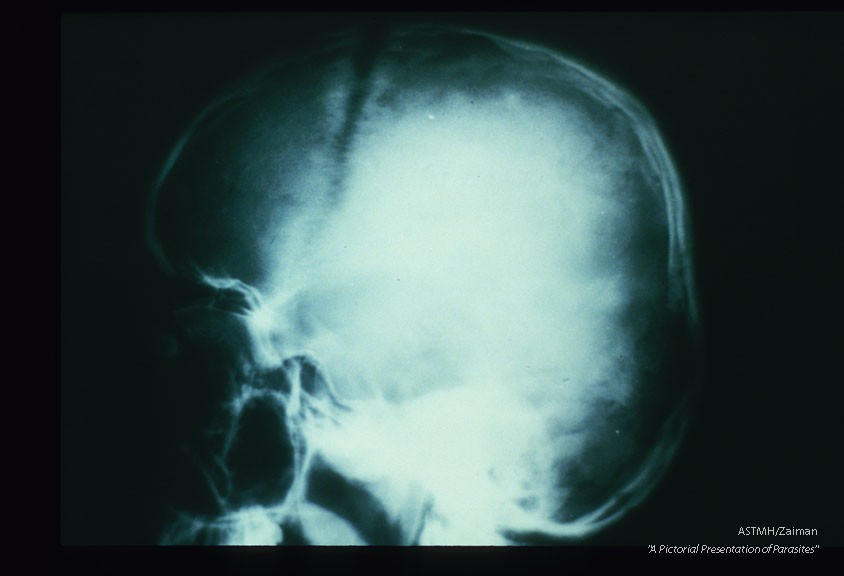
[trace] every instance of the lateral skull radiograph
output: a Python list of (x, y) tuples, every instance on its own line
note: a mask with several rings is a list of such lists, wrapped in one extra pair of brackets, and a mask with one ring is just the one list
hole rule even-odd
[(196, 402), (184, 453), (198, 472), (188, 497), (173, 500), (163, 544), (350, 544), (493, 545), (580, 541), (621, 518), (651, 492), (682, 440), (697, 382), (697, 316), (686, 209), (678, 176), (652, 118), (628, 93), (582, 65), (545, 48), (478, 32), (436, 27), (405, 27), (383, 32), (332, 37), (321, 49), (270, 65), (204, 109), (175, 146), (150, 197), (149, 248), (169, 277), (194, 284), (203, 296), (173, 312), (183, 334), (174, 351), (199, 367), (176, 384)]

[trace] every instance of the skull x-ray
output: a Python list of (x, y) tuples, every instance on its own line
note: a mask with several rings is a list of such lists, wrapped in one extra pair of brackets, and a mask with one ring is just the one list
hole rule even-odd
[(195, 472), (194, 485), (170, 505), (162, 544), (497, 545), (578, 541), (617, 521), (650, 493), (681, 443), (695, 389), (697, 310), (686, 207), (680, 178), (654, 120), (633, 96), (579, 61), (541, 46), (477, 31), (435, 26), (407, 26), (331, 36), (319, 49), (274, 62), (207, 105), (175, 144), (150, 193), (146, 225), (148, 247), (163, 272), (195, 287), (199, 297), (172, 310), (180, 335), (171, 353), (199, 365), (179, 382), (195, 400), (183, 452)]
[[(844, 86), (841, 14), (537, 13), (67, 13), (61, 18), (61, 411), (51, 411), (44, 397), (57, 375), (48, 363), (50, 304), (36, 290), (54, 283), (8, 265), (9, 282), (24, 289), (6, 306), (27, 316), (13, 325), (10, 391), (25, 389), (31, 417), (15, 423), (8, 474), (33, 488), (26, 504), (42, 505), (13, 524), (12, 541), (52, 541), (52, 500), (50, 446), (59, 441), (61, 543), (86, 571), (104, 558), (93, 546), (151, 546), (169, 565), (189, 547), (186, 570), (196, 572), (195, 556), (280, 559), (279, 570), (291, 571), (293, 557), (338, 560), (338, 570), (353, 571), (347, 560), (384, 552), (414, 558), (439, 558), (448, 564), (466, 552), (475, 573), (508, 557), (520, 571), (538, 553), (565, 570), (572, 549), (624, 548), (649, 562), (665, 554), (817, 555), (842, 544), (840, 332), (839, 234)], [(9, 190), (8, 214), (36, 216), (6, 247), (38, 269), (49, 269), (49, 220), (45, 205), (20, 210), (20, 199), (45, 200), (57, 183), (45, 168), (55, 151), (47, 129), (55, 102), (29, 112), (26, 89), (51, 97), (42, 81), (54, 68), (24, 62), (40, 42), (24, 31), (16, 35), (15, 117), (24, 121), (13, 137), (25, 179)], [(47, 432), (43, 449), (30, 443), (35, 432)]]

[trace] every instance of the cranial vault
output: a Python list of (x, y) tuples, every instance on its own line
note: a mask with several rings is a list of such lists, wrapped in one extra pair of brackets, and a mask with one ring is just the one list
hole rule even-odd
[(205, 440), (194, 446), (212, 504), (202, 507), (176, 501), (163, 543), (326, 544), (504, 544), (584, 537), (604, 527), (643, 500), (663, 472), (682, 436), (694, 377), (696, 310), (685, 211), (680, 183), (652, 119), (627, 93), (584, 67), (543, 48), (476, 32), (433, 28), (407, 28), (373, 38), (347, 36), (299, 59), (275, 63), (204, 110), (174, 149), (152, 194), (149, 243), (164, 271), (204, 286), (212, 296), (175, 312), (186, 331), (227, 351), (207, 361), (221, 368), (222, 387), (200, 380), (180, 383), (211, 409), (197, 423)]

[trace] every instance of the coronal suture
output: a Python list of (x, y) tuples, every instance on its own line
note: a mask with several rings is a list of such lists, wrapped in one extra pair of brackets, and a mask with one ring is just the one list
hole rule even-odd
[(201, 287), (203, 297), (175, 311), (180, 343), (171, 350), (202, 367), (176, 384), (194, 401), (183, 451), (196, 473), (196, 485), (171, 503), (172, 513), (161, 541), (166, 544), (346, 544), (494, 545), (578, 541), (617, 520), (649, 494), (682, 440), (697, 374), (697, 315), (687, 218), (680, 182), (653, 120), (631, 96), (592, 71), (545, 48), (473, 31), (421, 26), (334, 37), (318, 51), (271, 65), (203, 110), (175, 147), (150, 197), (149, 247), (166, 274)]

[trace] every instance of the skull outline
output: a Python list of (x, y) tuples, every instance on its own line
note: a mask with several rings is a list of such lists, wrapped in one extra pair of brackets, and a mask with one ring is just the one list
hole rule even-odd
[[(543, 70), (553, 65), (569, 74), (565, 81), (574, 84), (578, 90), (604, 105), (625, 116), (628, 130), (638, 141), (658, 183), (650, 182), (650, 190), (658, 189), (665, 204), (663, 212), (667, 221), (663, 224), (668, 238), (664, 305), (670, 312), (665, 314), (679, 319), (679, 330), (693, 340), (697, 317), (689, 259), (686, 216), (682, 203), (682, 192), (667, 153), (651, 121), (643, 109), (624, 93), (582, 67), (543, 49), (483, 34), (466, 31), (447, 31), (428, 29), (396, 32), (391, 44), (385, 43), (375, 50), (377, 58), (368, 53), (373, 49), (358, 50), (358, 60), (346, 58), (337, 61), (327, 57), (323, 61), (324, 66), (336, 73), (334, 79), (316, 81), (311, 91), (306, 90), (299, 103), (312, 99), (313, 91), (321, 91), (323, 97), (316, 101), (337, 101), (344, 105), (327, 108), (338, 113), (337, 119), (325, 121), (332, 129), (325, 131), (335, 136), (327, 139), (312, 136), (301, 130), (285, 127), (285, 134), (294, 134), (295, 143), (285, 149), (305, 150), (322, 147), (333, 160), (326, 163), (324, 158), (297, 153), (297, 159), (309, 167), (300, 169), (286, 161), (282, 163), (290, 174), (298, 170), (312, 181), (299, 189), (324, 189), (329, 191), (324, 202), (311, 205), (296, 203), (296, 199), (284, 198), (281, 202), (292, 212), (306, 215), (295, 221), (284, 220), (282, 225), (270, 215), (257, 237), (262, 238), (262, 250), (276, 243), (277, 234), (267, 243), (265, 231), (276, 227), (287, 232), (287, 237), (281, 240), (285, 254), (306, 251), (301, 238), (314, 238), (311, 234), (318, 226), (324, 226), (332, 212), (343, 201), (338, 201), (335, 190), (354, 178), (349, 176), (355, 157), (355, 140), (369, 128), (377, 134), (377, 122), (367, 124), (372, 103), (385, 99), (391, 81), (400, 84), (398, 80), (387, 78), (387, 88), (378, 86), (379, 78), (377, 69), (390, 59), (384, 54), (392, 54), (396, 61), (419, 56), (411, 50), (403, 53), (403, 44), (442, 42), (441, 35), (449, 35), (450, 41), (459, 38), (463, 42), (452, 62), (468, 61), (476, 64), (479, 57), (473, 56), (475, 50), (489, 51), (491, 45), (500, 58), (510, 57), (517, 62), (532, 62), (529, 58), (538, 55), (543, 64), (537, 66)], [(329, 429), (335, 435), (341, 418), (346, 428), (342, 433), (348, 433), (358, 414), (366, 414), (365, 422), (356, 425), (358, 429), (369, 430), (372, 422), (378, 419), (394, 421), (397, 408), (405, 398), (419, 396), (419, 391), (402, 392), (395, 398), (381, 399), (375, 402), (345, 395), (344, 401), (338, 400), (332, 378), (343, 375), (331, 370), (313, 369), (323, 383), (324, 401), (312, 400), (312, 394), (306, 391), (299, 372), (303, 366), (317, 366), (316, 358), (328, 365), (337, 366), (336, 360), (324, 361), (324, 355), (316, 351), (320, 346), (302, 346), (300, 342), (291, 343), (285, 340), (285, 334), (308, 335), (312, 333), (324, 333), (310, 312), (326, 299), (303, 302), (297, 299), (297, 286), (289, 290), (280, 279), (290, 272), (288, 268), (277, 268), (272, 277), (257, 278), (254, 273), (229, 274), (225, 266), (218, 267), (210, 274), (206, 272), (207, 266), (197, 263), (201, 258), (185, 258), (186, 266), (173, 265), (173, 258), (164, 254), (174, 254), (172, 240), (168, 249), (158, 240), (155, 229), (151, 227), (151, 246), (164, 267), (181, 273), (193, 269), (195, 278), (223, 295), (228, 294), (246, 302), (234, 319), (235, 331), (239, 333), (248, 357), (242, 365), (252, 382), (234, 399), (237, 406), (232, 413), (233, 425), (228, 429), (231, 434), (237, 431), (238, 416), (246, 400), (265, 388), (264, 384), (255, 384), (255, 372), (280, 370), (282, 374), (278, 381), (288, 382), (284, 398), (275, 400), (283, 409), (288, 423), (284, 426), (294, 438), (297, 433), (307, 437), (294, 451), (298, 457), (292, 486), (284, 499), (295, 512), (289, 512), (287, 506), (271, 507), (269, 512), (239, 505), (230, 513), (225, 514), (217, 524), (240, 526), (251, 523), (265, 528), (271, 536), (267, 543), (278, 543), (286, 539), (281, 533), (294, 533), (295, 529), (289, 526), (276, 533), (270, 526), (282, 526), (288, 517), (301, 524), (302, 515), (316, 517), (312, 524), (336, 535), (326, 543), (372, 543), (372, 537), (368, 540), (356, 535), (361, 529), (353, 525), (358, 519), (352, 519), (347, 527), (339, 517), (319, 517), (323, 512), (313, 510), (305, 499), (312, 459), (320, 459), (319, 452), (330, 451), (329, 446), (335, 440), (326, 440)], [(561, 538), (576, 537), (591, 533), (613, 521), (646, 495), (669, 461), (683, 429), (688, 399), (687, 389), (685, 388), (673, 398), (667, 417), (663, 417), (657, 432), (651, 432), (651, 439), (656, 438), (655, 448), (650, 447), (637, 460), (634, 472), (626, 471), (624, 482), (616, 483), (610, 495), (588, 511), (568, 516), (565, 521), (553, 520), (540, 521), (528, 515), (521, 521), (514, 520), (521, 514), (512, 515), (509, 526), (502, 526), (494, 518), (487, 521), (489, 531), (478, 535), (442, 528), (442, 532), (436, 536), (429, 530), (428, 537), (423, 537), (426, 519), (437, 516), (437, 499), (426, 493), (427, 487), (413, 486), (412, 478), (404, 478), (399, 488), (388, 477), (385, 481), (390, 487), (377, 487), (383, 476), (390, 472), (367, 470), (369, 477), (366, 481), (360, 479), (362, 472), (351, 463), (341, 464), (342, 456), (335, 451), (325, 467), (344, 470), (345, 475), (352, 480), (351, 484), (363, 484), (369, 486), (359, 493), (378, 494), (382, 504), (386, 501), (396, 501), (383, 506), (385, 519), (379, 521), (381, 525), (396, 523), (405, 527), (396, 532), (390, 543), (446, 542), (471, 543), (497, 543), (520, 542), (525, 534), (542, 533)], [(239, 113), (236, 104), (232, 113), (231, 103), (258, 90), (259, 84), (252, 84), (243, 92), (237, 92), (226, 96), (202, 114), (177, 146), (166, 166), (152, 196), (150, 224), (160, 221), (158, 195), (173, 178), (173, 169), (181, 160), (184, 165), (184, 150), (197, 140), (201, 141), (203, 125)], [(446, 406), (454, 406), (480, 396), (482, 392), (478, 390), (467, 391), (465, 387), (459, 390), (446, 390), (436, 398), (447, 397), (439, 404), (433, 403), (436, 407), (418, 410), (423, 416), (417, 417), (422, 420)], [(265, 253), (259, 255), (241, 270), (271, 270)], [(245, 214), (261, 212), (253, 203), (234, 215), (225, 214), (225, 219), (234, 223)], [(520, 399), (510, 397), (508, 391), (502, 390), (496, 398), (499, 404), (516, 405)], [(332, 49), (348, 54), (349, 46), (346, 40), (325, 51), (333, 55)], [(271, 112), (260, 112), (265, 102), (259, 95), (255, 107), (248, 110), (250, 114), (258, 109), (260, 115), (272, 116)], [(228, 261), (237, 260), (236, 256), (245, 252), (241, 244), (231, 250)], [(264, 189), (271, 189), (278, 185), (271, 175), (270, 180), (259, 183)], [(562, 402), (581, 406), (585, 401), (574, 396)], [(288, 109), (293, 105), (286, 95), (277, 109)], [(346, 219), (345, 222), (359, 223), (367, 210), (359, 210), (357, 218)], [(229, 534), (227, 541), (234, 543), (250, 537)], [(308, 406), (312, 417), (302, 419), (301, 406)], [(399, 121), (382, 111), (381, 116), (387, 118), (387, 124), (394, 125)], [(301, 85), (305, 85), (315, 77), (305, 71)], [(371, 59), (368, 70), (361, 70), (360, 60)], [(215, 172), (237, 181), (237, 173), (233, 176), (223, 170)], [(319, 543), (319, 536), (312, 533), (305, 538)], [(308, 512), (303, 512), (292, 504), (308, 505)], [(234, 185), (230, 194), (240, 194), (242, 187)], [(334, 233), (334, 238), (347, 238), (348, 232)], [(579, 445), (571, 450), (575, 452), (586, 450), (585, 445)], [(219, 322), (213, 321), (213, 330), (219, 334)], [(509, 416), (502, 414), (494, 417), (505, 421)], [(253, 149), (262, 145), (259, 137), (257, 143), (252, 143)], [(374, 394), (379, 392), (377, 381), (373, 386)], [(309, 452), (314, 444), (319, 446), (315, 453)], [(404, 510), (405, 502), (411, 502), (409, 511)], [(402, 419), (408, 419), (407, 411), (402, 410)], [(453, 422), (460, 422), (463, 416), (455, 416)], [(225, 205), (228, 199), (224, 195), (220, 205)], [(402, 101), (400, 96), (393, 94), (392, 99)], [(336, 252), (340, 247), (332, 246), (330, 252)], [(390, 50), (398, 50), (400, 56), (395, 56)], [(346, 380), (344, 390), (348, 392), (350, 387)], [(441, 526), (447, 526), (450, 520), (446, 518)], [(622, 410), (613, 403), (612, 410)], [(525, 408), (522, 413), (529, 414), (531, 409)], [(428, 526), (437, 525), (436, 521), (431, 520)], [(191, 529), (184, 529), (186, 533), (195, 534)], [(357, 458), (365, 458), (364, 454), (357, 453)], [(577, 83), (573, 81), (574, 76), (581, 78)], [(199, 314), (207, 313), (207, 305)], [(384, 374), (383, 367), (375, 373)], [(401, 496), (386, 496), (398, 492)], [(330, 274), (338, 271), (329, 267)], [(625, 407), (625, 401), (620, 401), (621, 408)], [(165, 209), (175, 213), (172, 206)], [(279, 94), (271, 90), (271, 94), (275, 97)], [(420, 381), (420, 374), (416, 374), (415, 379)], [(195, 238), (183, 243), (190, 244)], [(406, 61), (401, 66), (409, 67)], [(414, 407), (426, 404), (415, 403)], [(539, 424), (524, 424), (529, 427)], [(214, 116), (221, 111), (222, 116)], [(272, 297), (266, 298), (268, 291)]]

